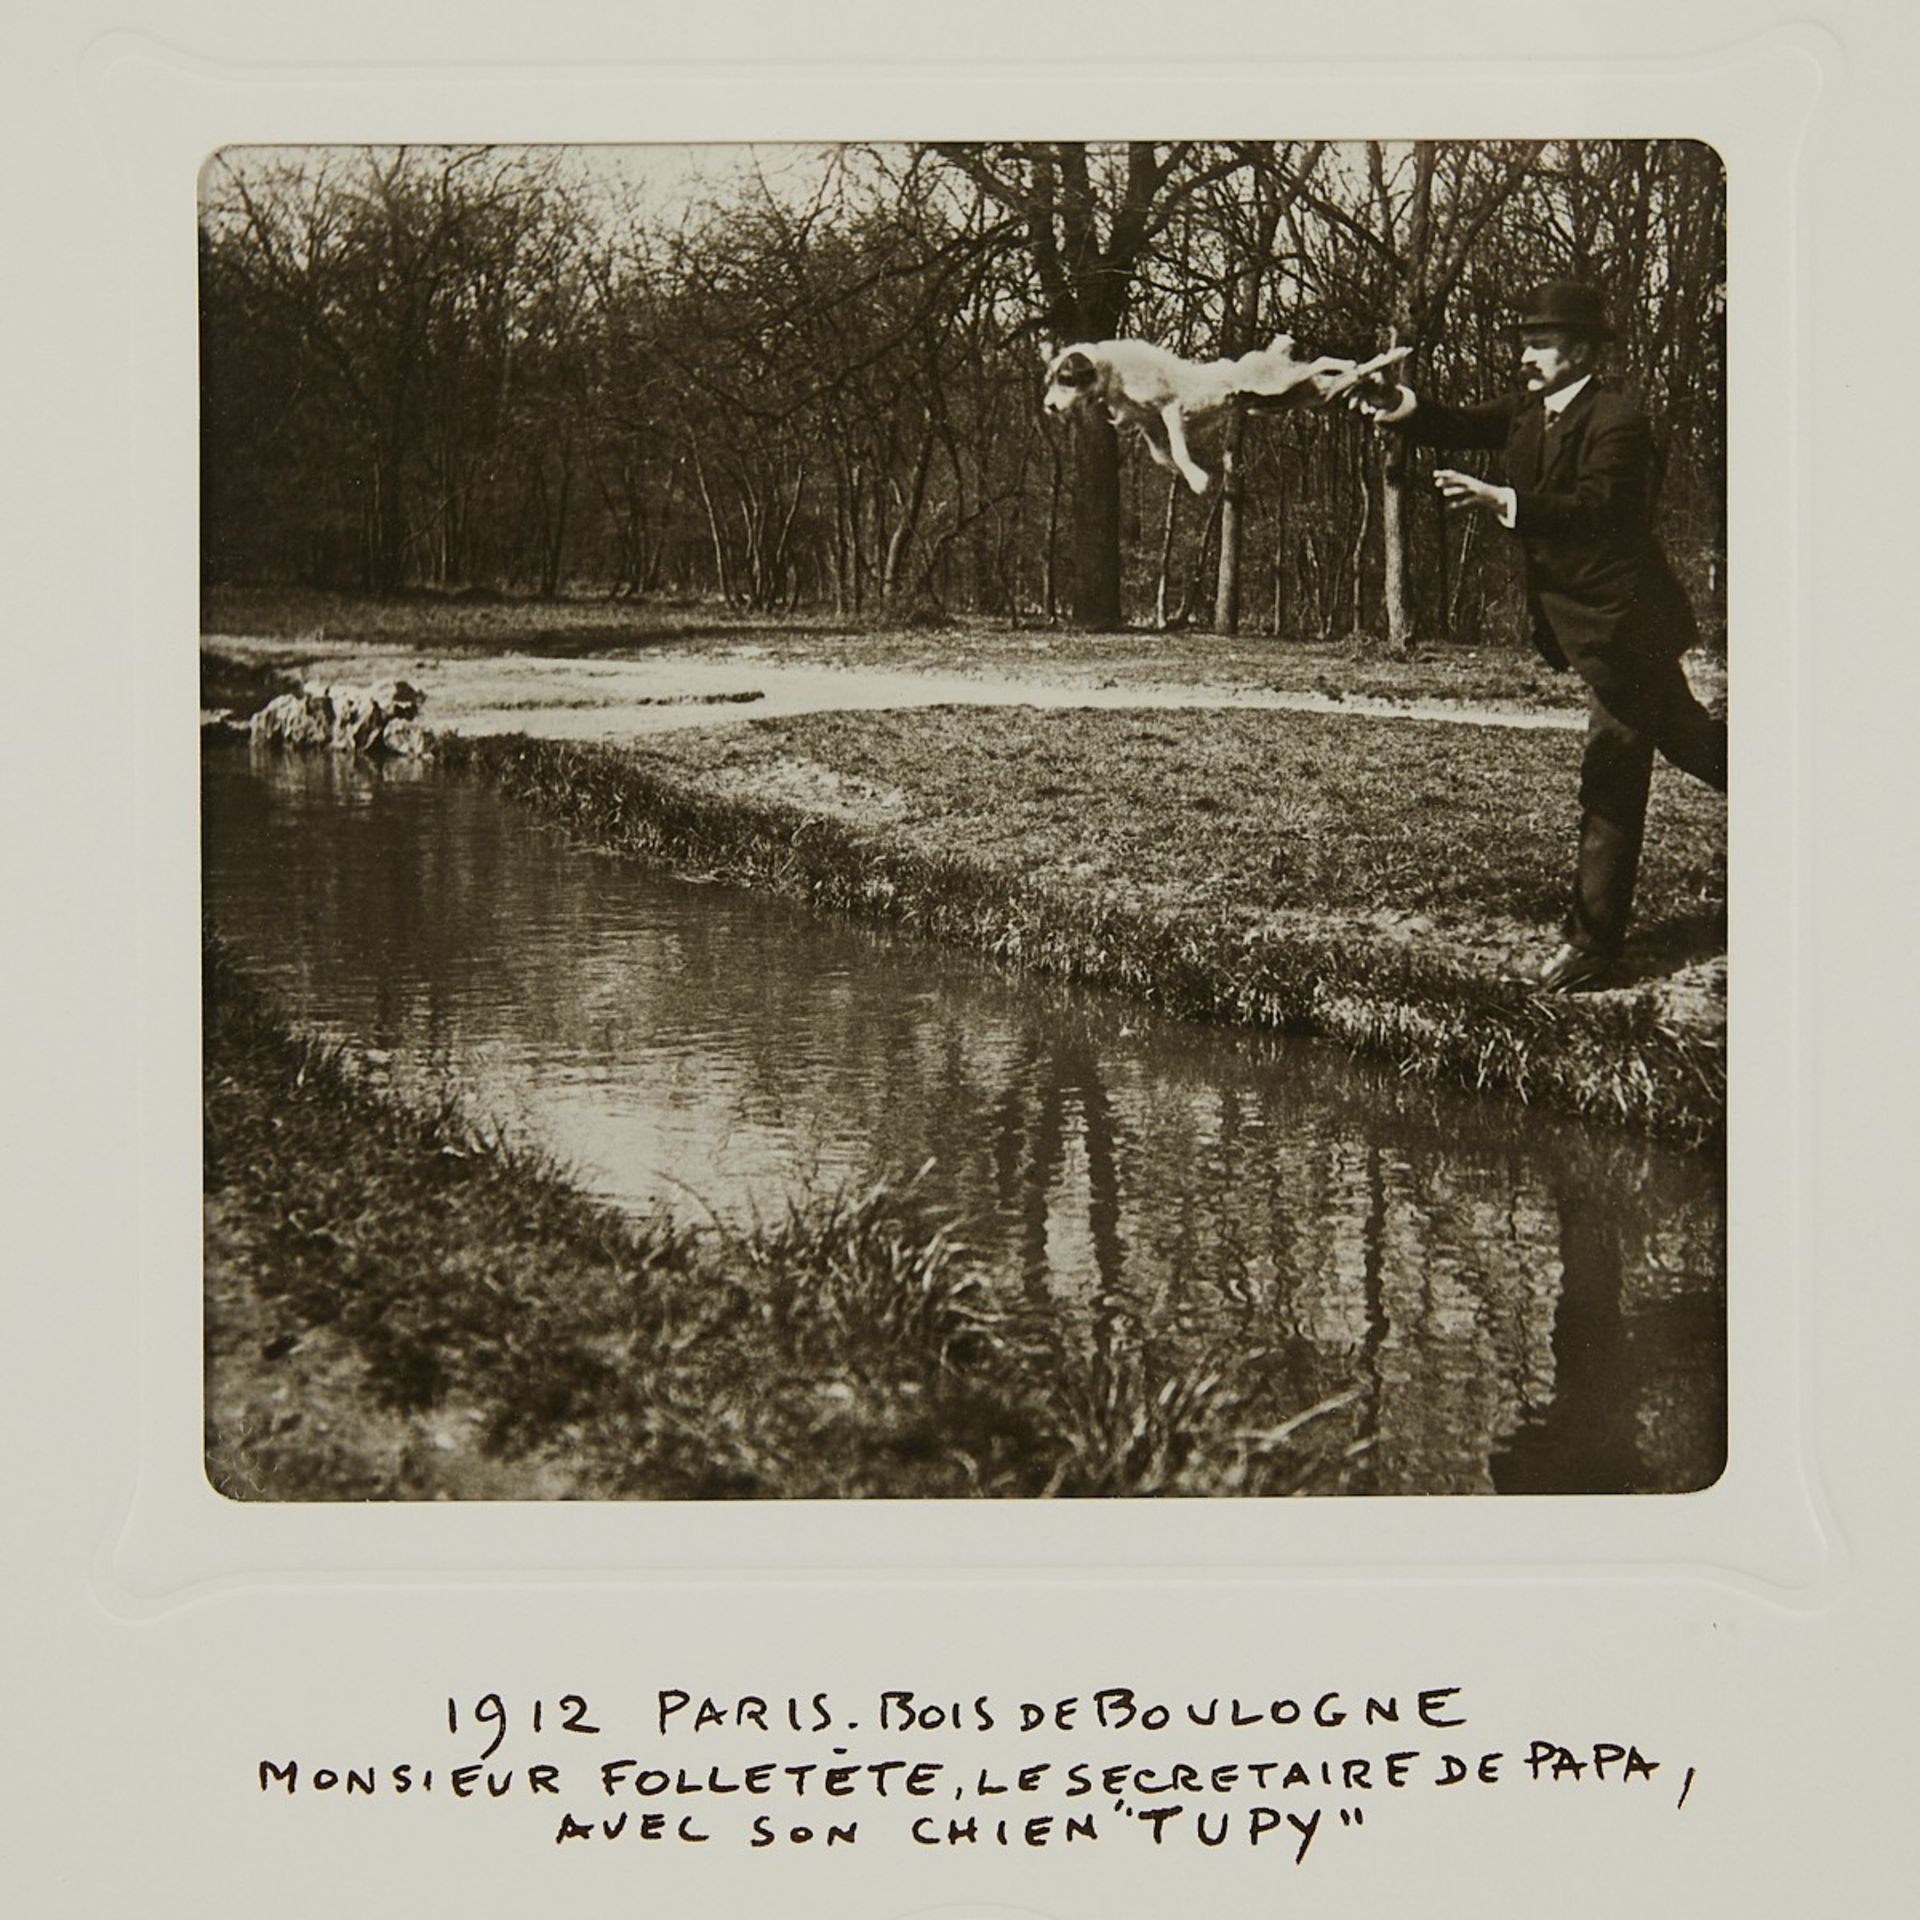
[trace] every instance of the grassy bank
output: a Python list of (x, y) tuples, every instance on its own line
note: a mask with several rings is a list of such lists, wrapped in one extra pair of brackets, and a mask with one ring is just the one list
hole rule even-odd
[(628, 1221), (585, 1200), (553, 1167), (488, 1135), (450, 1101), (427, 1113), (399, 1104), (351, 1060), (295, 1036), (271, 1001), (211, 945), (205, 973), (206, 1439), (210, 1482), (234, 1499), (781, 1497), (1264, 1494), (1321, 1488), (1353, 1441), (1342, 1396), (1307, 1406), (1271, 1355), (1244, 1339), (1201, 1350), (1132, 1320), (1093, 1327), (1001, 1297), (973, 1254), (917, 1202), (909, 1182), (829, 1201), (747, 1236)]
[(448, 741), (446, 754), (602, 845), (911, 928), (1048, 974), (1113, 988), (1179, 1014), (1328, 1036), (1417, 1077), (1504, 1093), (1696, 1145), (1717, 1137), (1724, 1113), (1724, 1006), (1713, 961), (1724, 933), (1724, 805), (1714, 795), (1662, 776), (1626, 992), (1543, 997), (1520, 980), (1551, 943), (1568, 877), (1576, 737), (1322, 715), (937, 709), (909, 714), (816, 715), (609, 748), (514, 740)]

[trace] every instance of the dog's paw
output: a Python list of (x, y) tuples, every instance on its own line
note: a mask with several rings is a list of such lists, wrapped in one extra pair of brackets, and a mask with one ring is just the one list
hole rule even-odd
[(1204, 471), (1196, 468), (1184, 469), (1184, 476), (1191, 490), (1197, 495), (1203, 495), (1211, 484), (1211, 476)]

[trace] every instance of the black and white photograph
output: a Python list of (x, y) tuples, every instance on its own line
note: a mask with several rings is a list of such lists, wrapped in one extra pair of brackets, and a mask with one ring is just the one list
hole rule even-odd
[(1134, 1920), (1174, 1912), (1793, 1916), (1900, 1911), (1919, 1552), (1900, 1411), (1920, 1322), (1905, 1211), (1915, 1141), (1900, 967), (1911, 950), (1912, 569), (1899, 341), (1920, 272), (1901, 219), (1920, 34), (1871, 0), (1357, 3), (1324, 18), (1238, 1), (937, 9), (342, 0), (323, 10), (23, 0), (1, 61), (8, 613), (6, 1495), (0, 1907), (34, 1913), (779, 1915), (808, 1920)]
[(198, 182), (206, 1476), (231, 1501), (747, 1500), (1697, 1493), (1727, 1466), (1726, 1222), (1728, 537), (1727, 174), (1705, 140), (1578, 138), (229, 147)]

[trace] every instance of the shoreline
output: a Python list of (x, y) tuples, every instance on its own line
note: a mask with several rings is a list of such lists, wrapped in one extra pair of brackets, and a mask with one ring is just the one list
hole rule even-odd
[(1116, 992), (1166, 1013), (1268, 1033), (1313, 1035), (1396, 1067), (1404, 1076), (1539, 1105), (1693, 1150), (1719, 1147), (1725, 1123), (1725, 1033), (1713, 986), (1680, 1008), (1659, 984), (1600, 994), (1557, 997), (1485, 971), (1486, 945), (1433, 948), (1363, 917), (1283, 920), (1256, 939), (1203, 913), (1130, 907), (1092, 890), (1077, 893), (1025, 879), (1003, 861), (950, 848), (932, 853), (825, 804), (723, 790), (617, 746), (506, 735), (444, 735), (434, 745), (439, 764), (475, 775), (602, 849), (688, 875), (752, 888), (982, 954), (1013, 969)]

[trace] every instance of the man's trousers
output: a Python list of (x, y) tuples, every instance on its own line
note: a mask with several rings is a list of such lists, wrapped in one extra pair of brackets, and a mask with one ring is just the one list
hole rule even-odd
[(1696, 700), (1677, 659), (1633, 664), (1629, 670), (1598, 669), (1585, 673), (1592, 691), (1580, 782), (1581, 823), (1573, 898), (1563, 935), (1573, 947), (1611, 959), (1624, 945), (1640, 857), (1655, 753), (1723, 793), (1727, 786), (1727, 728)]

